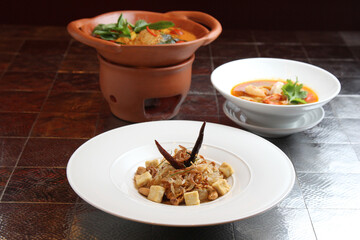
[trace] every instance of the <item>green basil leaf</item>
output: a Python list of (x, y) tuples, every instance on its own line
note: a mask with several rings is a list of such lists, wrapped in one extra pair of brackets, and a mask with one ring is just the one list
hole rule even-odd
[(136, 26), (130, 23), (128, 23), (131, 28), (134, 29), (135, 27)]
[(168, 27), (173, 27), (175, 24), (173, 22), (169, 21), (160, 21), (153, 23), (149, 24), (149, 28), (152, 29), (158, 30), (163, 29), (170, 28)]
[(105, 30), (115, 30), (117, 27), (118, 29), (117, 24), (113, 24), (115, 23), (111, 24), (106, 24), (102, 26), (102, 29)]
[(116, 29), (122, 32), (122, 35), (123, 33), (125, 37), (129, 37), (129, 38), (131, 37), (130, 30), (128, 27), (128, 23), (126, 19), (122, 17), (124, 16), (121, 14), (118, 19), (116, 26), (117, 24)]
[(103, 30), (103, 28), (104, 24), (99, 24), (94, 28), (93, 32), (96, 30)]
[(117, 22), (117, 26), (118, 28), (122, 28), (124, 26), (125, 20), (122, 16), (124, 15), (122, 14), (120, 14), (120, 15)]
[(136, 33), (138, 33), (143, 30), (149, 25), (146, 21), (141, 19), (141, 20), (136, 21), (134, 29), (135, 34)]
[(110, 33), (106, 34), (98, 35), (101, 36), (99, 37), (105, 40), (115, 40), (119, 37), (118, 36), (117, 34), (113, 34)]
[(111, 34), (111, 32), (103, 30), (94, 30), (93, 33), (94, 35), (98, 35)]

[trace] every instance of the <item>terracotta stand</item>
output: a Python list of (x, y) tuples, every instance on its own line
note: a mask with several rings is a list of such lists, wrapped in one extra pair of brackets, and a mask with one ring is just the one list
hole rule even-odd
[(133, 122), (139, 122), (155, 120), (169, 119), (173, 117), (178, 113), (181, 104), (184, 100), (190, 87), (191, 81), (192, 64), (196, 55), (193, 54), (190, 58), (183, 62), (172, 66), (152, 68), (142, 68), (123, 66), (111, 63), (98, 54), (100, 65), (100, 87), (104, 97), (108, 103), (113, 114), (121, 119)]

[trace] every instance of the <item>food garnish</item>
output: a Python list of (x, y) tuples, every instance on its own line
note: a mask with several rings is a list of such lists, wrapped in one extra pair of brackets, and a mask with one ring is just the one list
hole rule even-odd
[[(198, 153), (202, 143), (204, 135), (204, 131), (206, 123), (207, 122), (203, 122), (202, 126), (200, 130), (199, 134), (194, 147), (192, 150), (190, 155), (188, 159), (184, 160), (181, 162), (178, 161), (174, 158), (155, 140), (156, 145), (160, 152), (167, 161), (176, 169), (180, 169), (188, 167), (195, 161), (196, 156)], [(187, 154), (189, 153), (187, 152), (186, 152)]]
[(307, 91), (302, 90), (303, 86), (303, 84), (298, 84), (298, 80), (297, 80), (294, 82), (289, 79), (286, 79), (287, 83), (282, 87), (283, 94), (288, 98), (289, 103), (293, 103), (297, 104), (301, 103), (305, 104), (306, 103), (305, 98), (307, 97), (308, 93)]
[(122, 14), (121, 14), (118, 19), (117, 23), (105, 24), (99, 24), (95, 27), (93, 31), (93, 35), (99, 36), (101, 38), (105, 40), (115, 40), (119, 38), (120, 37), (126, 37), (130, 38), (131, 36), (130, 30), (129, 28), (129, 24), (126, 19), (123, 18)]
[[(201, 127), (196, 143), (191, 151), (183, 146), (179, 145), (179, 149), (175, 149), (173, 156), (163, 149), (159, 143), (155, 140), (156, 145), (164, 158), (159, 163), (159, 159), (150, 160), (145, 162), (145, 167), (139, 166), (134, 177), (135, 186), (140, 194), (146, 197), (153, 202), (175, 205), (197, 205), (203, 202), (212, 201), (229, 192), (231, 187), (226, 179), (232, 175), (234, 171), (230, 165), (225, 162), (218, 166), (213, 162), (206, 159), (198, 153), (204, 137), (205, 121)], [(191, 156), (195, 156), (193, 160)]]

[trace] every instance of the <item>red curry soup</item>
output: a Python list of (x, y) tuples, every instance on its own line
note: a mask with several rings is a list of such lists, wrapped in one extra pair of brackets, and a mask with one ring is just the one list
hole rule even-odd
[(168, 44), (181, 43), (196, 40), (196, 36), (192, 33), (181, 28), (176, 26), (173, 22), (169, 21), (160, 21), (152, 23), (149, 23), (142, 19), (138, 20), (133, 24), (129, 23), (121, 14), (118, 19), (117, 23), (103, 24), (98, 24), (93, 30), (92, 35), (98, 38), (109, 41), (119, 44), (124, 45), (151, 45)]
[(299, 83), (297, 80), (294, 82), (290, 80), (274, 80), (263, 79), (259, 80), (256, 80), (244, 82), (236, 85), (231, 89), (231, 94), (242, 99), (255, 102), (276, 105), (285, 105), (304, 104), (316, 102), (318, 101), (318, 95), (310, 88)]

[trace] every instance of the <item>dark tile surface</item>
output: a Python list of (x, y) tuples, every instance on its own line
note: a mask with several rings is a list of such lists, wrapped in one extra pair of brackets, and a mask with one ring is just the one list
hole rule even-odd
[(296, 32), (292, 31), (262, 31), (256, 30), (258, 31), (253, 31), (254, 38), (256, 42), (273, 43), (277, 44), (282, 43), (289, 43), (293, 44), (295, 43), (299, 43), (299, 41), (296, 35)]
[(344, 41), (339, 32), (333, 31), (298, 31), (297, 30), (296, 35), (299, 41), (305, 44), (321, 44), (325, 45), (330, 44), (334, 45), (335, 44), (340, 45), (344, 44)]
[(211, 83), (210, 76), (211, 75), (193, 75), (192, 77), (191, 86), (189, 92), (189, 94), (194, 95), (198, 94), (202, 94), (213, 95), (215, 92), (215, 90)]
[(360, 119), (356, 118), (351, 119), (349, 118), (345, 118), (341, 120), (341, 126), (342, 130), (346, 133), (351, 143), (360, 143), (360, 132), (356, 130), (360, 125)]
[(60, 91), (52, 92), (49, 97), (45, 103), (43, 110), (45, 112), (79, 112), (98, 113), (100, 110), (103, 102), (103, 98), (100, 92), (76, 92)]
[(210, 74), (212, 71), (211, 59), (209, 58), (204, 58), (196, 57), (193, 63), (192, 70), (192, 74)]
[(0, 51), (1, 53), (6, 52), (17, 52), (23, 44), (24, 40), (18, 39), (0, 39)]
[(287, 137), (286, 138), (289, 144), (296, 144), (300, 142), (315, 143), (349, 143), (348, 137), (341, 128), (341, 126), (338, 119), (332, 118), (324, 118), (318, 125), (306, 131), (294, 134)]
[(70, 239), (115, 239), (145, 239), (149, 238), (152, 234), (152, 226), (140, 223), (131, 222), (127, 220), (121, 219), (101, 211), (87, 204), (78, 204), (76, 208), (75, 215), (71, 226), (70, 235)]
[(20, 54), (26, 54), (53, 55), (57, 55), (64, 54), (69, 45), (69, 41), (59, 40), (26, 40), (19, 51)]
[(87, 55), (96, 56), (96, 54), (97, 54), (95, 49), (91, 47), (79, 42), (75, 40), (72, 40), (70, 44), (70, 45), (68, 53), (70, 55)]
[(221, 64), (237, 59), (253, 57), (269, 57), (288, 58), (310, 63), (325, 69), (339, 78), (342, 86), (340, 95), (324, 106), (326, 116), (320, 124), (303, 132), (282, 138), (268, 140), (284, 151), (293, 163), (297, 176), (294, 187), (288, 196), (272, 209), (253, 217), (232, 223), (207, 227), (179, 228), (156, 226), (133, 222), (110, 215), (91, 206), (78, 198), (68, 183), (66, 176), (66, 166), (72, 154), (79, 146), (92, 137), (112, 129), (134, 124), (114, 117), (102, 96), (98, 80), (99, 70), (97, 55), (94, 49), (72, 39), (64, 27), (50, 26), (12, 26), (0, 25), (0, 29), (4, 34), (0, 38), (0, 215), (1, 222), (0, 235), (5, 239), (227, 239), (355, 239), (360, 235), (358, 224), (360, 205), (360, 119), (359, 111), (360, 89), (360, 32), (314, 31), (272, 31), (252, 30), (242, 31), (225, 29), (218, 39), (210, 45), (201, 47), (197, 52), (193, 68), (190, 91), (174, 120), (197, 120), (223, 124), (242, 129), (223, 114), (222, 108), (225, 99), (211, 86), (210, 73)]
[[(66, 167), (68, 161), (71, 156), (75, 150), (82, 144), (87, 140), (81, 139), (68, 139), (46, 138), (30, 138), (26, 145), (24, 150), (18, 163), (18, 166), (37, 167)], [(15, 152), (15, 150), (12, 151)], [(15, 153), (12, 154), (15, 155)]]
[(230, 43), (228, 42), (235, 43), (249, 43), (254, 41), (254, 39), (253, 35), (251, 31), (242, 31), (231, 29), (223, 29), (222, 33), (221, 34), (218, 39), (215, 40), (214, 43), (224, 42), (225, 43)]
[(277, 208), (275, 208), (264, 213), (254, 217), (234, 223), (235, 239), (305, 239), (316, 239), (313, 228), (312, 227), (311, 220), (306, 209)]
[(188, 95), (183, 104), (180, 110), (179, 114), (188, 115), (190, 115), (196, 113), (196, 115), (215, 116), (218, 114), (218, 109), (213, 106), (216, 106), (216, 99), (214, 95)]
[(112, 114), (108, 108), (103, 112), (99, 114), (99, 119), (97, 123), (96, 130), (96, 135), (107, 131), (112, 129), (124, 126), (131, 124), (131, 123), (124, 120), (122, 120), (116, 117)]
[(6, 72), (0, 79), (0, 90), (13, 90), (34, 91), (48, 91), (52, 84), (55, 76), (55, 72)]
[(320, 59), (353, 59), (353, 58), (352, 54), (347, 46), (305, 46), (305, 48), (307, 52), (309, 58)]
[(12, 171), (12, 168), (8, 167), (0, 167), (0, 194), (2, 195), (6, 185), (8, 181)]
[(304, 196), (305, 202), (308, 208), (320, 208), (324, 209), (329, 208), (342, 209), (340, 208), (351, 209), (360, 209), (360, 174), (344, 173), (298, 173), (299, 182)]
[(297, 143), (299, 144), (289, 146), (290, 158), (292, 161), (297, 172), (324, 173), (360, 173), (360, 162), (357, 157), (355, 152), (350, 144), (329, 144), (307, 143)]
[(335, 75), (335, 76), (340, 78), (343, 77), (360, 77), (360, 62), (358, 61), (351, 61), (339, 60), (335, 61), (325, 60), (312, 60), (311, 63), (328, 71)]
[(302, 60), (306, 59), (306, 55), (304, 51), (302, 46), (298, 45), (282, 45), (270, 44), (267, 44), (263, 45), (259, 45), (258, 47), (260, 54), (261, 57), (265, 57), (282, 58), (297, 60)]
[(292, 190), (286, 198), (277, 205), (277, 207), (282, 208), (290, 208), (294, 209), (296, 208), (301, 209), (305, 209), (306, 207), (303, 197), (301, 189), (299, 184), (298, 181), (296, 181)]
[(152, 226), (152, 235), (154, 239), (185, 239), (190, 236), (194, 239), (233, 239), (234, 237), (233, 224), (225, 224), (221, 225), (210, 227), (178, 228), (174, 227), (164, 227)]
[(13, 203), (0, 203), (0, 214), (2, 221), (2, 226), (0, 229), (0, 235), (7, 239), (67, 239), (70, 228), (70, 221), (72, 217), (73, 205), (67, 204), (68, 205), (60, 204), (45, 204)]
[(42, 112), (33, 129), (32, 136), (37, 137), (57, 137), (80, 138), (88, 138), (93, 136), (95, 131), (97, 116), (96, 114), (88, 113), (62, 113), (56, 112), (50, 113)]
[(0, 166), (15, 166), (16, 163), (21, 153), (26, 140), (25, 138), (2, 138), (4, 137), (0, 138)]
[(0, 113), (0, 136), (6, 136), (27, 137), (29, 134), (32, 126), (36, 119), (37, 115), (36, 113)]
[(97, 74), (88, 74), (86, 73), (82, 74), (60, 73), (59, 73), (56, 78), (53, 88), (54, 91), (100, 91), (99, 82), (99, 75)]
[(360, 60), (360, 46), (352, 46), (354, 47), (350, 47), (350, 49), (352, 53), (356, 60)]
[(13, 60), (13, 58), (16, 56), (12, 53), (0, 53), (0, 70), (6, 70), (9, 66)]
[(347, 95), (347, 94), (351, 95), (355, 95), (360, 93), (360, 77), (357, 77), (353, 78), (341, 78), (339, 79), (341, 84), (341, 89), (340, 94)]
[(338, 97), (336, 98), (330, 103), (337, 117), (342, 118), (360, 118), (360, 105), (358, 104), (359, 98), (358, 96), (344, 96), (342, 97)]
[(10, 71), (14, 71), (35, 72), (33, 71), (40, 72), (52, 72), (57, 71), (62, 61), (63, 57), (62, 55), (49, 55), (27, 54), (20, 54), (15, 57), (15, 58), (9, 68)]
[(345, 43), (349, 46), (360, 46), (360, 33), (357, 31), (343, 31), (339, 33), (342, 37)]
[(83, 72), (91, 72), (91, 73), (95, 72), (95, 73), (99, 71), (99, 69), (97, 55), (95, 54), (88, 55), (88, 54), (84, 55), (78, 54), (67, 54), (67, 56), (66, 56), (61, 64), (60, 69), (61, 72), (72, 72), (76, 73), (78, 72), (82, 73)]
[(26, 112), (39, 112), (43, 103), (44, 100), (47, 94), (46, 92), (30, 92), (10, 91), (0, 91), (0, 102), (2, 103), (0, 106), (0, 112), (19, 112), (17, 111)]
[(211, 45), (211, 49), (213, 57), (220, 58), (227, 58), (236, 59), (245, 58), (258, 57), (258, 53), (254, 44), (243, 44), (223, 43), (213, 43), (215, 44)]
[(12, 175), (1, 201), (10, 202), (49, 202), (68, 203), (72, 203), (76, 200), (77, 196), (73, 191), (67, 181), (65, 169), (55, 168), (17, 168)]

